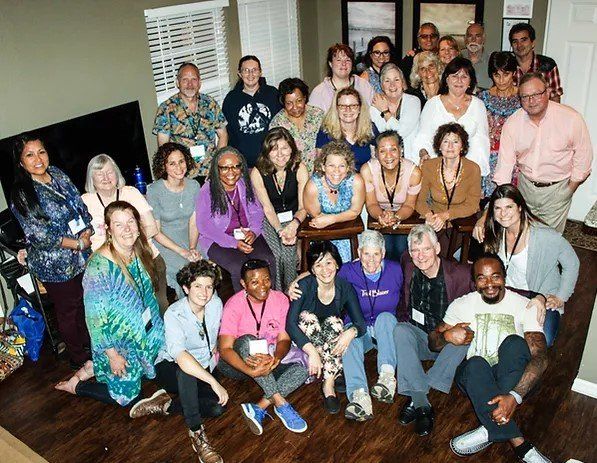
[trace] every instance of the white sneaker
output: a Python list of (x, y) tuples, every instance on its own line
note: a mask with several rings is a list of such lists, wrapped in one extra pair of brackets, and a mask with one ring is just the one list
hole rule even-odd
[(487, 429), (483, 426), (482, 426), (462, 434), (450, 440), (450, 449), (456, 454), (460, 456), (469, 456), (478, 452), (486, 448), (492, 444), (489, 440)]
[(379, 376), (377, 383), (372, 387), (371, 391), (371, 395), (381, 402), (388, 403), (393, 403), (396, 389), (397, 382), (395, 377), (393, 373), (386, 372), (382, 372)]
[(372, 418), (373, 417), (371, 396), (361, 388), (353, 392), (351, 402), (347, 406), (345, 412), (345, 418), (358, 421), (364, 421)]
[(541, 454), (537, 448), (533, 446), (524, 456), (521, 460), (526, 463), (551, 463), (551, 460), (550, 460), (542, 454)]

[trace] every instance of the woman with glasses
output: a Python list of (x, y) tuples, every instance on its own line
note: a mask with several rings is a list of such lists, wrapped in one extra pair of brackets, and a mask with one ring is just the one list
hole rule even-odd
[[(492, 179), (497, 164), (501, 134), (504, 123), (508, 117), (521, 107), (517, 88), (514, 83), (514, 78), (517, 68), (517, 61), (513, 54), (508, 52), (493, 52), (489, 58), (488, 71), (494, 85), (490, 89), (482, 91), (478, 96), (486, 106), (489, 127), (490, 149), (489, 163), (490, 167), (490, 175), (484, 178), (483, 185), (484, 197), (490, 197), (495, 187)], [(512, 184), (517, 185), (518, 177), (518, 172), (515, 168), (512, 179)]]
[(375, 91), (377, 95), (382, 92), (382, 88), (380, 78), (380, 73), (383, 65), (395, 59), (395, 48), (389, 37), (385, 36), (376, 36), (369, 41), (365, 58), (365, 62), (368, 68), (359, 76), (368, 81)]
[(317, 134), (321, 125), (325, 113), (319, 108), (308, 104), (309, 100), (309, 88), (301, 79), (295, 78), (288, 78), (280, 82), (278, 90), (283, 109), (278, 112), (271, 121), (270, 128), (281, 127), (287, 129), (292, 136), (300, 153), (302, 161), (306, 166), (310, 174), (313, 170), (313, 164), (317, 155), (317, 151), (315, 146)]
[(318, 85), (313, 90), (311, 94), (311, 104), (327, 112), (332, 105), (336, 92), (346, 88), (352, 88), (360, 94), (362, 100), (371, 104), (375, 91), (368, 81), (356, 75), (352, 75), (352, 71), (354, 63), (354, 52), (349, 46), (342, 44), (335, 44), (328, 49), (326, 62), (327, 66), (327, 77)]
[(226, 96), (223, 103), (222, 109), (227, 121), (227, 129), (229, 137), (229, 146), (234, 147), (244, 156), (249, 167), (253, 167), (260, 152), (262, 143), (272, 119), (281, 108), (278, 96), (278, 91), (275, 87), (267, 85), (262, 73), (260, 60), (256, 56), (246, 55), (239, 60), (238, 69), (239, 80), (235, 86)]
[(196, 198), (196, 221), (200, 236), (199, 241), (202, 249), (207, 253), (208, 257), (230, 273), (235, 292), (241, 291), (241, 268), (244, 262), (250, 259), (265, 259), (270, 265), (272, 281), (275, 281), (276, 275), (275, 259), (262, 234), (262, 227), (264, 212), (261, 204), (253, 191), (245, 158), (233, 147), (222, 147), (215, 152), (210, 169), (208, 180), (201, 188)]
[(414, 149), (419, 155), (420, 163), (437, 155), (434, 146), (434, 137), (439, 127), (449, 123), (457, 123), (464, 127), (468, 135), (468, 150), (467, 159), (473, 161), (479, 166), (482, 176), (487, 176), (489, 172), (489, 134), (486, 109), (482, 101), (472, 94), (476, 86), (476, 75), (471, 62), (467, 59), (460, 57), (455, 57), (446, 67), (442, 75), (439, 94), (428, 101), (421, 114), (421, 120), (419, 132), (415, 138)]
[(408, 90), (409, 93), (420, 99), (422, 109), (427, 101), (438, 94), (441, 74), (444, 66), (435, 52), (425, 51), (415, 55), (413, 63), (412, 70), (410, 74), (411, 89)]
[(317, 136), (316, 147), (320, 149), (331, 141), (344, 141), (349, 147), (354, 155), (356, 171), (360, 171), (361, 166), (371, 158), (374, 147), (374, 140), (378, 133), (377, 129), (371, 122), (368, 104), (364, 104), (360, 94), (352, 87), (341, 89), (336, 95), (335, 102), (328, 111), (323, 121), (322, 126)]

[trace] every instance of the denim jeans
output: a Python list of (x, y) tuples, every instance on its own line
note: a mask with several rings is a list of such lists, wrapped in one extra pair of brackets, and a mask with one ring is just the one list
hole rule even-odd
[[(362, 388), (369, 392), (364, 363), (364, 355), (370, 350), (375, 347), (368, 326), (368, 332), (361, 337), (353, 339), (343, 356), (343, 363), (346, 386), (346, 393), (350, 402), (352, 394), (355, 390)], [(384, 312), (377, 317), (373, 327), (378, 352), (377, 359), (377, 367), (379, 372), (382, 365), (386, 364), (391, 366), (396, 370), (396, 351), (393, 336), (393, 331), (398, 322), (395, 316), (388, 312)]]
[(556, 310), (549, 310), (549, 308), (546, 312), (545, 320), (543, 328), (546, 340), (547, 347), (551, 347), (555, 341), (559, 329), (559, 325), (561, 314)]

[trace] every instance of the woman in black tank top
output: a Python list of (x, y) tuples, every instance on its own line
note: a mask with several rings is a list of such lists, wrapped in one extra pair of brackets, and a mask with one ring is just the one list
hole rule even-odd
[(301, 161), (301, 157), (293, 138), (286, 128), (276, 127), (269, 131), (263, 143), (262, 150), (250, 175), (254, 190), (263, 207), (265, 214), (263, 233), (267, 243), (275, 256), (278, 271), (274, 288), (284, 291), (297, 275), (297, 262), (298, 258), (296, 248), (297, 232), (301, 223), (307, 217), (302, 202), (303, 190), (308, 178), (308, 172), (306, 167)]

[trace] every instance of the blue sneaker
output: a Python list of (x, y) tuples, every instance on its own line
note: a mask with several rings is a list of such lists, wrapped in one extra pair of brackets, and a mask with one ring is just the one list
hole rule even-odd
[(244, 419), (252, 432), (257, 435), (261, 435), (263, 432), (263, 428), (262, 423), (264, 416), (268, 415), (266, 411), (262, 409), (255, 404), (251, 403), (242, 403), (241, 407)]
[(303, 418), (299, 415), (289, 403), (287, 403), (279, 407), (274, 407), (275, 414), (280, 418), (286, 428), (293, 432), (298, 433), (304, 432), (307, 428), (307, 424)]

